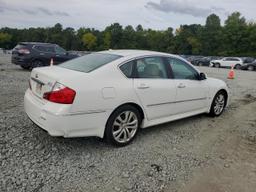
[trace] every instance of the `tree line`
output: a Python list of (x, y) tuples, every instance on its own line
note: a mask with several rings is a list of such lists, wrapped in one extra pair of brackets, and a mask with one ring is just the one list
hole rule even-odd
[(221, 25), (221, 20), (216, 14), (212, 14), (207, 17), (205, 25), (196, 24), (188, 25), (182, 25), (174, 31), (174, 29), (170, 27), (165, 30), (144, 29), (140, 24), (135, 28), (129, 25), (124, 27), (118, 23), (111, 24), (101, 31), (93, 28), (85, 28), (83, 27), (76, 30), (70, 27), (65, 28), (59, 23), (52, 27), (42, 28), (38, 28), (18, 29), (5, 27), (0, 29), (0, 48), (11, 49), (16, 46), (16, 43), (26, 41), (56, 43), (68, 50), (79, 50), (96, 51), (110, 49), (139, 49), (160, 51), (177, 54), (192, 55), (236, 56), (256, 56), (256, 23), (247, 21), (239, 12), (235, 12), (228, 16), (223, 25)]

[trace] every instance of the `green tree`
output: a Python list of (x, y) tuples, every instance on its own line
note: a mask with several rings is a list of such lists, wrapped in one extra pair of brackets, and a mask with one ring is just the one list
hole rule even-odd
[(11, 48), (9, 46), (11, 42), (12, 36), (10, 34), (6, 33), (4, 33), (0, 32), (0, 47), (8, 49), (9, 48)]
[(242, 55), (246, 54), (249, 42), (249, 37), (247, 24), (245, 18), (241, 16), (240, 12), (235, 12), (228, 16), (227, 20), (225, 21), (225, 25), (223, 29), (223, 45), (224, 43), (222, 54), (225, 55)]
[(111, 36), (110, 32), (106, 32), (104, 35), (104, 40), (103, 38), (104, 45), (104, 49), (110, 49), (111, 47)]
[(206, 25), (203, 27), (202, 32), (200, 35), (201, 36), (202, 54), (207, 55), (218, 55), (220, 51), (222, 44), (222, 33), (221, 22), (220, 18), (216, 15), (214, 14), (212, 14), (208, 16), (206, 20)]
[(118, 23), (115, 23), (111, 25), (107, 27), (106, 27), (105, 31), (106, 33), (110, 33), (111, 37), (111, 43), (110, 47), (114, 49), (119, 49), (123, 47), (122, 42), (123, 34), (123, 30), (122, 26)]
[(83, 43), (86, 47), (87, 49), (91, 51), (96, 46), (97, 42), (97, 37), (91, 33), (85, 33), (82, 38)]
[(180, 54), (185, 54), (190, 55), (195, 54), (199, 54), (202, 52), (201, 49), (200, 35), (202, 30), (202, 26), (200, 25), (194, 24), (192, 25), (183, 25), (177, 30), (176, 31), (175, 41), (174, 52)]

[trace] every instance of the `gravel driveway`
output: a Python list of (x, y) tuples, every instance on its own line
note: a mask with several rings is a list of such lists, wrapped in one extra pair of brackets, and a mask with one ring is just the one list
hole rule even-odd
[[(27, 118), (23, 108), (23, 95), (28, 86), (29, 72), (22, 69), (10, 63), (10, 56), (0, 54), (0, 163), (1, 167), (0, 176), (0, 191), (92, 191), (188, 191), (192, 190), (197, 191), (240, 191), (255, 191), (255, 182), (251, 178), (256, 178), (256, 163), (255, 159), (256, 149), (256, 72), (238, 71), (235, 80), (227, 80), (228, 69), (199, 68), (210, 76), (220, 78), (228, 82), (233, 96), (230, 106), (220, 118), (211, 118), (205, 115), (201, 115), (142, 130), (131, 145), (121, 148), (115, 148), (96, 138), (80, 138), (68, 139), (52, 137), (36, 126)], [(238, 180), (234, 187), (230, 181), (224, 179), (230, 174), (231, 179)], [(219, 174), (215, 171), (219, 169), (223, 171)], [(237, 151), (244, 155), (236, 155)], [(205, 170), (209, 171), (207, 176)], [(240, 177), (243, 176), (242, 182)]]

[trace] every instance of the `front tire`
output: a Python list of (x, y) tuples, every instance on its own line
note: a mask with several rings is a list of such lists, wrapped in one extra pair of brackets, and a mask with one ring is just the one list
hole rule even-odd
[(223, 91), (219, 91), (215, 96), (212, 102), (211, 108), (210, 111), (210, 115), (214, 117), (219, 116), (222, 114), (225, 108), (227, 101), (227, 96), (225, 92)]
[(128, 145), (135, 137), (136, 136), (140, 126), (142, 119), (141, 121), (141, 116), (138, 110), (134, 107), (129, 105), (126, 105), (119, 108), (112, 113), (107, 122), (105, 132), (105, 137), (108, 142), (116, 146), (120, 147)]

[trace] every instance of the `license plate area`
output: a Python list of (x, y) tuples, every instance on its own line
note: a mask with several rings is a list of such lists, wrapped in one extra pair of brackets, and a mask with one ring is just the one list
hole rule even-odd
[(32, 92), (36, 95), (41, 98), (42, 96), (44, 83), (37, 79), (33, 78), (31, 78), (32, 82), (31, 86), (32, 84)]
[(43, 85), (39, 83), (36, 83), (36, 93), (41, 96), (42, 92), (42, 87)]

